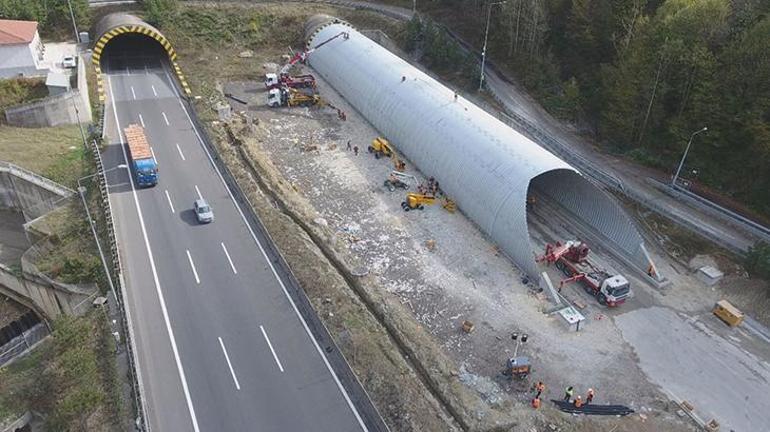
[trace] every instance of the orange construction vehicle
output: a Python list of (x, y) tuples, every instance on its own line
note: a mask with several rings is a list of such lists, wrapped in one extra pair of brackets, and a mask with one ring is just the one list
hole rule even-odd
[(568, 241), (565, 243), (547, 244), (544, 255), (537, 258), (538, 262), (553, 263), (568, 277), (560, 282), (559, 291), (563, 285), (575, 281), (582, 282), (585, 291), (596, 298), (600, 304), (614, 307), (624, 303), (631, 293), (629, 281), (621, 274), (612, 274), (589, 261), (588, 256), (590, 250), (585, 243), (577, 241)]

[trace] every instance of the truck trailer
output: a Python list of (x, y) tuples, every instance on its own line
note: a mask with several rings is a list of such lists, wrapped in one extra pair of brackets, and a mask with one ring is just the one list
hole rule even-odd
[(600, 304), (610, 307), (620, 306), (631, 294), (630, 283), (623, 275), (613, 274), (588, 260), (589, 248), (585, 243), (577, 241), (568, 241), (563, 244), (558, 242), (554, 245), (547, 243), (544, 256), (538, 257), (538, 261), (544, 261), (549, 264), (553, 263), (568, 277), (560, 282), (559, 291), (563, 285), (575, 281), (582, 282), (584, 288), (587, 293), (595, 297)]
[(136, 183), (140, 187), (148, 187), (155, 186), (158, 181), (158, 166), (148, 142), (143, 128), (136, 124), (129, 124), (124, 130), (132, 162), (131, 166)]

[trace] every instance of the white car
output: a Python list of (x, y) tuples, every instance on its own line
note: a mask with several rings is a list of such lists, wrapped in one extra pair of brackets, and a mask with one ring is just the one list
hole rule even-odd
[(65, 68), (75, 68), (77, 65), (77, 58), (78, 57), (69, 55), (64, 57), (62, 62), (62, 66)]

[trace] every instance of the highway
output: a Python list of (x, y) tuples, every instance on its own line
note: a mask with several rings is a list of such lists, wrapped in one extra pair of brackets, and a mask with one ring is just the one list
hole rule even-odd
[[(119, 56), (117, 52), (101, 61), (107, 95), (104, 130), (106, 147), (103, 155), (108, 181), (126, 291), (125, 303), (137, 352), (140, 385), (145, 398), (149, 428), (154, 431), (367, 431), (367, 427), (288, 293), (285, 283), (263, 249), (266, 240), (252, 229), (213, 163), (182, 102), (168, 72), (168, 66), (155, 56)], [(119, 167), (129, 161), (121, 130), (132, 122), (144, 126), (159, 166), (160, 182), (154, 188), (136, 189), (126, 169)], [(194, 200), (202, 195), (210, 204), (217, 219), (211, 224), (199, 226), (191, 209)]]

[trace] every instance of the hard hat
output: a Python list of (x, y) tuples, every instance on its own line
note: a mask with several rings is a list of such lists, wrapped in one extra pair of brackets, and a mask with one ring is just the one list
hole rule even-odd
[(579, 395), (578, 394), (577, 399), (581, 399), (581, 396)]
[(588, 392), (593, 392), (593, 390), (594, 389), (590, 388), (589, 387)]

